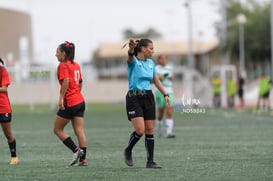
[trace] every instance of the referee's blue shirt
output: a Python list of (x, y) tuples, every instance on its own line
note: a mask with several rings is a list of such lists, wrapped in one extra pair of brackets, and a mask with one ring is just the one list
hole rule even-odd
[(155, 65), (152, 59), (146, 59), (146, 61), (140, 60), (134, 56), (134, 58), (132, 62), (130, 63), (129, 64), (127, 59), (127, 67), (129, 86), (129, 90), (152, 90), (152, 88), (151, 84), (153, 80), (153, 78), (156, 73)]

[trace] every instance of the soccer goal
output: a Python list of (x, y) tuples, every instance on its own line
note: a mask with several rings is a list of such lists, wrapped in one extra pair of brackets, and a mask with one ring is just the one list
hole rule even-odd
[[(179, 66), (181, 67), (176, 67), (174, 68), (174, 72), (176, 76), (173, 85), (175, 96), (175, 104), (185, 106), (186, 103), (188, 107), (189, 106), (209, 107), (212, 105), (211, 102), (212, 97), (211, 90), (210, 82), (208, 78), (200, 73), (200, 72), (194, 69), (188, 69), (190, 68)], [(189, 104), (194, 103), (194, 101), (198, 101), (198, 104), (192, 105)]]
[(56, 74), (56, 67), (52, 66), (32, 66), (25, 68), (19, 65), (18, 63), (11, 67), (7, 67), (8, 72), (11, 80), (11, 84), (8, 90), (11, 105), (15, 104), (24, 105), (29, 105), (29, 110), (34, 111), (36, 105), (40, 105), (42, 104), (49, 105), (52, 110), (56, 108), (56, 102), (58, 94), (58, 86)]

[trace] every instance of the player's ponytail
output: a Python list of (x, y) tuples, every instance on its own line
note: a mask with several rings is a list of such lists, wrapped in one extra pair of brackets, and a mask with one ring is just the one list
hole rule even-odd
[(66, 41), (65, 42), (59, 45), (60, 49), (63, 53), (63, 50), (66, 54), (66, 59), (72, 61), (70, 62), (74, 63), (75, 47), (74, 43)]
[(74, 43), (71, 42), (69, 47), (70, 49), (70, 55), (69, 53), (68, 58), (73, 64), (74, 62), (75, 51), (75, 47)]
[(4, 61), (0, 58), (0, 62), (3, 66), (4, 65)]

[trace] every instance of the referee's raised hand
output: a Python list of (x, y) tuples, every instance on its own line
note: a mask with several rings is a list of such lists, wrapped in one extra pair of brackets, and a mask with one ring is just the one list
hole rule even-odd
[(137, 43), (136, 42), (135, 40), (131, 39), (130, 38), (129, 43), (128, 58), (128, 63), (131, 63), (132, 62), (134, 58), (133, 59), (135, 52), (134, 51)]
[(129, 52), (132, 53), (134, 52), (134, 48), (136, 47), (136, 43), (135, 40), (131, 39), (129, 41)]

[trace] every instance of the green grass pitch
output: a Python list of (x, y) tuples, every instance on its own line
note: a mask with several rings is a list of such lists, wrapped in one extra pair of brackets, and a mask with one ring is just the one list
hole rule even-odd
[[(131, 123), (127, 121), (124, 105), (109, 105), (93, 104), (88, 106), (85, 118), (85, 130), (88, 143), (87, 158), (89, 167), (66, 167), (71, 160), (72, 154), (58, 139), (53, 133), (53, 124), (55, 116), (55, 112), (46, 107), (38, 107), (31, 114), (26, 107), (13, 106), (13, 131), (17, 141), (17, 153), (20, 160), (19, 165), (8, 165), (10, 157), (5, 137), (1, 131), (0, 138), (0, 180), (7, 181), (54, 180), (89, 180), (94, 181), (98, 180), (111, 181), (165, 181), (200, 180), (204, 181), (221, 180), (243, 181), (256, 180), (273, 180), (273, 117), (265, 113), (259, 116), (253, 114), (249, 111), (239, 113), (229, 110), (206, 110), (206, 113), (194, 114), (182, 114), (180, 110), (176, 110), (174, 114), (175, 125), (174, 131), (178, 137), (174, 139), (156, 138), (155, 147), (155, 160), (164, 168), (160, 170), (145, 169), (146, 155), (143, 136), (134, 149), (133, 157), (136, 166), (128, 167), (124, 164), (123, 151), (128, 141), (129, 135), (133, 129)], [(76, 140), (70, 125), (65, 130)]]

